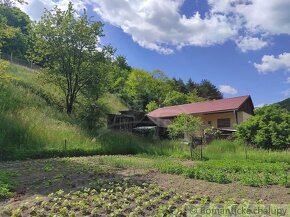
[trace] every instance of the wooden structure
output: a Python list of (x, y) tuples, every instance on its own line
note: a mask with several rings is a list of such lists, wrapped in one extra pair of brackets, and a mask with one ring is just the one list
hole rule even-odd
[(129, 111), (120, 111), (120, 114), (107, 114), (107, 125), (108, 129), (121, 130), (132, 132), (135, 127), (140, 123), (145, 116), (145, 113), (141, 111), (127, 110)]

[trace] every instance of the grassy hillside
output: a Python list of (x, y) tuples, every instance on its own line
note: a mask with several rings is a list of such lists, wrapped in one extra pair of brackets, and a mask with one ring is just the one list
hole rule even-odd
[[(63, 100), (61, 91), (54, 85), (46, 83), (39, 72), (20, 67), (15, 65), (11, 65), (8, 70), (8, 74), (13, 76), (13, 80), (5, 85), (1, 84), (0, 99), (0, 158), (3, 160), (15, 159), (36, 158), (59, 156), (73, 156), (97, 154), (132, 154), (150, 150), (149, 146), (154, 143), (144, 138), (138, 138), (134, 136), (101, 130), (98, 132), (88, 132), (81, 128), (76, 117), (68, 115), (62, 111), (63, 105)], [(127, 108), (116, 96), (107, 93), (101, 100), (108, 107), (108, 112), (116, 112)], [(149, 148), (144, 150), (144, 145)]]
[[(0, 84), (0, 160), (8, 160), (32, 158), (41, 158), (71, 156), (80, 156), (98, 154), (135, 154), (140, 153), (144, 154), (173, 156), (183, 158), (190, 158), (189, 146), (172, 141), (160, 141), (156, 139), (149, 139), (141, 136), (137, 136), (123, 132), (114, 132), (103, 129), (96, 131), (89, 132), (83, 129), (78, 118), (74, 116), (68, 116), (64, 111), (64, 107), (62, 93), (59, 88), (51, 84), (47, 84), (42, 77), (40, 72), (34, 71), (21, 67), (15, 65), (11, 65), (7, 72), (14, 79), (6, 84)], [(269, 152), (264, 150), (250, 149), (246, 149), (243, 144), (227, 141), (217, 141), (207, 146), (203, 151), (206, 159), (215, 159), (219, 160), (226, 159), (234, 160), (245, 159), (246, 156), (252, 160), (271, 162), (281, 161), (290, 163), (289, 153), (285, 152)], [(101, 103), (106, 106), (107, 112), (115, 113), (128, 108), (117, 97), (111, 94), (106, 94), (100, 99)], [(193, 156), (198, 160), (198, 154)], [(195, 151), (199, 154), (199, 149)]]
[(290, 98), (288, 98), (282, 101), (277, 103), (277, 104), (286, 109), (289, 111), (290, 111)]

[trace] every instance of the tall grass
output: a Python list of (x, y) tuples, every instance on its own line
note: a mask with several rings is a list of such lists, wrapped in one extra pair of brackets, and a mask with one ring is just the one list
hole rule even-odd
[(248, 146), (241, 142), (236, 141), (222, 140), (216, 140), (206, 146), (204, 150), (204, 154), (205, 158), (210, 159), (214, 159), (221, 160), (225, 159), (238, 160), (254, 160), (264, 162), (285, 162), (290, 163), (290, 153), (287, 151), (273, 151), (261, 149), (254, 148), (250, 146)]
[[(46, 84), (38, 73), (18, 66), (12, 65), (8, 71), (15, 79), (9, 84), (1, 84), (0, 89), (0, 160), (8, 160), (32, 158), (40, 158), (70, 156), (79, 156), (101, 154), (135, 154), (142, 153), (154, 155), (165, 155), (186, 156), (181, 148), (173, 142), (154, 140), (137, 136), (123, 132), (115, 132), (104, 130), (97, 132), (88, 132), (81, 128), (74, 116), (69, 116), (59, 108), (61, 107), (61, 92), (54, 86), (50, 84)], [(105, 97), (102, 100), (109, 105), (114, 113), (117, 108), (121, 110), (127, 108), (120, 102), (115, 102), (119, 99), (111, 95), (106, 95), (110, 100), (105, 101)]]

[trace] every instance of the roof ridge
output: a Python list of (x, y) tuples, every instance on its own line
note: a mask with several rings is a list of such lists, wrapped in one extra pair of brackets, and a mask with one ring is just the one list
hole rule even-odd
[(243, 96), (242, 96), (227, 98), (216, 100), (209, 100), (200, 102), (196, 102), (178, 105), (162, 107), (155, 110), (147, 114), (148, 115), (168, 117), (177, 115), (181, 112), (183, 111), (186, 113), (192, 113), (190, 114), (198, 113), (202, 113), (207, 112), (229, 110), (238, 109), (249, 99), (251, 99), (249, 95), (245, 95)]
[(232, 99), (246, 97), (250, 97), (250, 95), (244, 95), (242, 96), (232, 97), (230, 98), (216, 99), (203, 101), (188, 103), (176, 105), (168, 106), (161, 107), (155, 110), (157, 110), (165, 108), (169, 108), (182, 106), (196, 104), (208, 102), (214, 102), (219, 101)]

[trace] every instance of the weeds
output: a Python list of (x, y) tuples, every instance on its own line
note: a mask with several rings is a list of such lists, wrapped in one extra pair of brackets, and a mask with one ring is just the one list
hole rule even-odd
[(12, 197), (15, 195), (14, 190), (15, 184), (13, 180), (13, 176), (14, 178), (17, 174), (12, 172), (2, 171), (0, 171), (0, 199), (4, 199)]

